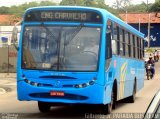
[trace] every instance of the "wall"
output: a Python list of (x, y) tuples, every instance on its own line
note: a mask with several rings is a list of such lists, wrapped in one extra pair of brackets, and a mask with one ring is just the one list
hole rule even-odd
[[(160, 47), (160, 24), (151, 24), (150, 29), (150, 47)], [(145, 34), (145, 47), (148, 47), (148, 36), (147, 38), (148, 34), (148, 24), (141, 24), (140, 27), (140, 31)], [(139, 25), (137, 24), (129, 24), (132, 26), (138, 30), (139, 30)]]
[[(16, 72), (17, 54), (17, 52), (15, 48), (11, 42), (12, 30), (14, 26), (0, 26), (0, 73), (4, 72), (2, 73)], [(8, 39), (8, 40), (4, 42), (2, 39), (2, 37), (4, 37)], [(18, 32), (20, 32), (21, 27), (20, 26), (16, 27), (18, 28)], [(18, 35), (18, 39), (17, 44), (19, 40), (19, 33)]]

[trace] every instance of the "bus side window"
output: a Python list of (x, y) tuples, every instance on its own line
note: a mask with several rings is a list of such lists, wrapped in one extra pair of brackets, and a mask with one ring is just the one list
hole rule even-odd
[(118, 28), (116, 27), (118, 27), (116, 23), (114, 23), (113, 27), (113, 31), (112, 44), (112, 54), (118, 55), (118, 42), (119, 44), (118, 37)]
[(124, 45), (123, 40), (124, 42), (123, 38), (124, 34), (124, 31), (121, 27), (119, 30), (119, 36), (120, 40), (119, 38), (120, 42), (120, 55), (123, 56), (124, 56)]
[(112, 35), (112, 22), (110, 21), (108, 21), (106, 32), (106, 59), (110, 59), (112, 56), (112, 49), (111, 45)]
[(107, 70), (111, 61), (112, 54), (112, 50), (111, 41), (113, 36), (111, 35), (113, 35), (112, 30), (112, 22), (110, 21), (107, 22), (106, 35), (106, 45), (105, 54), (106, 52), (105, 57), (106, 61), (105, 65), (105, 69)]
[(106, 36), (106, 59), (108, 59), (112, 57), (112, 53), (111, 44), (111, 33), (107, 33)]
[(133, 57), (134, 59), (136, 55), (134, 54), (136, 53), (135, 50), (135, 35), (132, 35), (132, 41), (133, 45), (132, 43), (133, 47)]

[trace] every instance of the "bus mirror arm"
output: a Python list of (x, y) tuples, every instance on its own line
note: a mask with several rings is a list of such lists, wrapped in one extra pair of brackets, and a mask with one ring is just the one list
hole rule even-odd
[(18, 51), (19, 48), (16, 46), (16, 42), (18, 39), (17, 40), (18, 29), (15, 25), (12, 31), (12, 35), (11, 39), (16, 50)]
[(19, 48), (19, 46), (18, 48), (14, 42), (13, 45), (18, 52)]

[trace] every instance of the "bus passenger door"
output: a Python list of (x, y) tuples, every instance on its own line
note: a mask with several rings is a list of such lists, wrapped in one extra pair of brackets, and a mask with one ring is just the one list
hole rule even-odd
[(106, 103), (110, 103), (111, 99), (112, 83), (113, 74), (111, 66), (112, 62), (111, 64), (112, 59), (111, 61), (112, 57), (112, 48), (111, 44), (112, 34), (112, 22), (110, 21), (108, 21), (108, 24), (106, 30), (106, 39), (105, 54), (105, 99)]

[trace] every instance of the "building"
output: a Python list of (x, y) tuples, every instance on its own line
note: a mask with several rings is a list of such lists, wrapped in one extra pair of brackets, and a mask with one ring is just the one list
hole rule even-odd
[[(13, 45), (12, 44), (12, 33), (14, 26), (17, 21), (13, 18), (12, 20), (10, 15), (0, 15), (0, 73), (12, 72), (16, 72), (16, 68), (17, 56), (17, 51)], [(18, 39), (19, 41), (19, 33), (21, 29), (21, 26), (17, 26), (18, 30)], [(18, 41), (16, 42), (18, 43)]]
[[(12, 41), (11, 36), (12, 38), (12, 31), (14, 27), (15, 26), (0, 26), (0, 47), (2, 47), (6, 45), (11, 45)], [(17, 35), (18, 40), (17, 43), (19, 41), (19, 37), (21, 28), (21, 26), (17, 26), (18, 30), (18, 37)]]
[[(140, 14), (136, 13), (129, 13), (127, 14), (121, 14), (119, 15), (121, 19), (135, 28), (145, 34), (145, 45), (147, 48), (148, 44), (148, 32), (150, 35), (149, 34), (150, 38), (150, 47), (160, 47), (160, 13), (138, 13)], [(148, 27), (149, 25), (149, 29)]]
[[(19, 18), (13, 15), (0, 15), (0, 47), (4, 47), (2, 46), (6, 44), (11, 44), (11, 38), (12, 32), (14, 25), (20, 21), (21, 21), (21, 18)], [(18, 26), (18, 29), (20, 33), (20, 26)]]
[(20, 18), (19, 18), (13, 15), (0, 15), (0, 26), (4, 25), (2, 26), (6, 25), (4, 26), (13, 25), (22, 19)]

